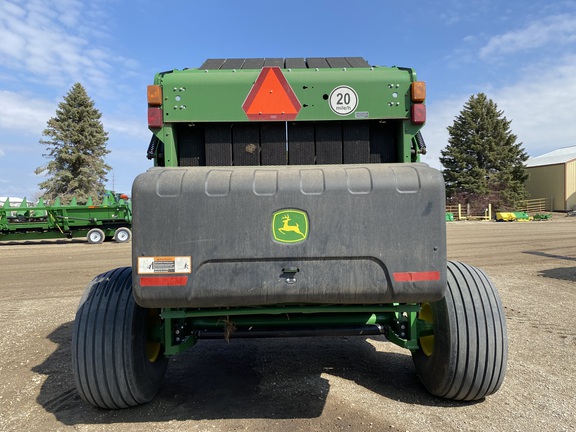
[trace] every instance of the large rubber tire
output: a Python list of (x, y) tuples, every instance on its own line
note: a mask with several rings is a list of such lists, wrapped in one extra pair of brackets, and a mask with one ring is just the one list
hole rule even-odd
[(122, 243), (128, 242), (131, 238), (131, 230), (125, 227), (121, 227), (116, 230), (113, 238), (115, 242)]
[(87, 234), (87, 239), (88, 243), (93, 244), (99, 244), (103, 242), (105, 238), (105, 234), (104, 233), (101, 229), (97, 228), (92, 228), (94, 229), (89, 230)]
[(448, 262), (448, 285), (445, 297), (440, 301), (423, 305), (420, 318), (433, 323), (434, 335), (421, 338), (420, 343), (421, 348), (412, 354), (417, 374), (428, 391), (434, 395), (449, 399), (467, 401), (478, 400), (494, 393), (500, 388), (505, 376), (508, 352), (507, 330), (504, 312), (498, 292), (486, 274), (479, 269), (459, 262)]
[(132, 293), (132, 271), (130, 266), (109, 271), (94, 278), (85, 291), (76, 314), (72, 342), (72, 364), (75, 383), (80, 396), (89, 403), (98, 407), (110, 409), (126, 408), (148, 402), (155, 396), (162, 384), (169, 360), (162, 355), (160, 343), (148, 340), (147, 335), (151, 328), (159, 326), (159, 311), (142, 308), (135, 303)]

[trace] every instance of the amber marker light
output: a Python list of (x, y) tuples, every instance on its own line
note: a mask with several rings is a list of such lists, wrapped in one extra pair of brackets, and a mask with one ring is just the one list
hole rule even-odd
[(147, 88), (147, 96), (148, 104), (151, 106), (158, 106), (162, 105), (162, 89), (160, 86), (156, 85), (148, 85)]
[(411, 84), (411, 100), (414, 102), (424, 102), (424, 101), (426, 97), (426, 86), (425, 82), (420, 81), (416, 81)]

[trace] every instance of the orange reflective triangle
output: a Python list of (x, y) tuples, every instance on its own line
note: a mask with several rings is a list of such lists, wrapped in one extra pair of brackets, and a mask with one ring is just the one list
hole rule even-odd
[(246, 98), (242, 107), (250, 120), (294, 120), (302, 107), (296, 96), (279, 67), (275, 66), (273, 67), (264, 67)]

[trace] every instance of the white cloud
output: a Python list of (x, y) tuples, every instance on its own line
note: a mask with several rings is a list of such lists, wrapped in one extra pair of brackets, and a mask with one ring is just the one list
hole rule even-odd
[(12, 0), (1, 0), (0, 5), (0, 32), (2, 39), (0, 46), (0, 63), (3, 69), (11, 69), (19, 80), (60, 87), (69, 85), (74, 82), (83, 82), (88, 87), (94, 87), (99, 90), (105, 89), (106, 77), (115, 66), (129, 64), (129, 60), (122, 59), (107, 48), (96, 45), (106, 36), (103, 32), (105, 25), (104, 18), (93, 18), (98, 16), (98, 2), (82, 2), (74, 0), (31, 0), (19, 3)]
[[(448, 135), (446, 127), (452, 125), (455, 117), (460, 113), (464, 104), (473, 93), (483, 92), (497, 104), (511, 124), (511, 129), (531, 157), (568, 145), (576, 145), (576, 122), (573, 118), (571, 95), (576, 94), (576, 15), (565, 13), (545, 16), (504, 33), (487, 38), (485, 34), (464, 37), (467, 47), (457, 50), (448, 60), (456, 62), (456, 66), (461, 67), (466, 63), (475, 63), (476, 72), (466, 84), (467, 94), (461, 92), (448, 98), (429, 102), (429, 119), (425, 130), (429, 151), (430, 164), (435, 165), (441, 150), (447, 145)], [(483, 39), (488, 41), (481, 48), (477, 44)], [(478, 63), (479, 58), (486, 63)]]
[[(517, 135), (518, 142), (522, 142), (524, 150), (532, 157), (563, 147), (576, 144), (576, 123), (574, 119), (572, 95), (576, 94), (576, 55), (569, 55), (557, 60), (553, 66), (546, 64), (534, 64), (531, 68), (523, 70), (514, 84), (498, 88), (482, 89), (477, 92), (483, 92), (498, 105), (498, 109), (504, 111), (504, 116), (511, 121), (511, 132)], [(435, 167), (440, 167), (438, 160), (441, 150), (446, 147), (448, 139), (447, 127), (452, 125), (455, 118), (463, 108), (465, 103), (471, 95), (467, 94), (448, 99), (435, 101), (428, 104), (428, 120), (423, 132), (429, 152), (422, 160)]]
[(0, 110), (3, 114), (0, 117), (0, 128), (5, 129), (16, 130), (25, 135), (35, 135), (40, 136), (45, 127), (48, 120), (55, 115), (56, 103), (39, 98), (4, 90), (0, 90)]
[(494, 57), (498, 57), (519, 52), (525, 52), (551, 45), (562, 46), (573, 44), (576, 40), (576, 17), (571, 15), (564, 14), (546, 17), (540, 20), (532, 22), (523, 28), (515, 30), (499, 35), (493, 36), (484, 47), (480, 49), (479, 55), (481, 59), (488, 60)]
[(572, 95), (576, 94), (576, 55), (569, 55), (557, 60), (554, 65), (546, 64), (539, 64), (528, 70), (524, 74), (514, 85), (501, 89), (494, 94), (493, 98), (500, 108), (504, 110), (507, 118), (512, 121), (511, 128), (531, 156), (535, 156), (562, 147), (570, 145), (576, 145), (576, 122), (574, 118)]
[(151, 134), (147, 127), (144, 117), (140, 120), (123, 117), (122, 118), (105, 116), (101, 119), (105, 129), (111, 135), (116, 134), (121, 137), (123, 136), (136, 138), (146, 143), (150, 140)]

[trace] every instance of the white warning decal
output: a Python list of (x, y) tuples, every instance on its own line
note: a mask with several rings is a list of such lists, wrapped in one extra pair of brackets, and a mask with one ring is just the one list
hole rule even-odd
[(138, 257), (138, 274), (147, 274), (170, 273), (191, 273), (191, 256), (160, 256), (158, 257)]
[(329, 105), (333, 112), (339, 115), (344, 116), (349, 114), (355, 111), (358, 105), (358, 96), (355, 90), (348, 86), (339, 86), (332, 91), (329, 97)]

